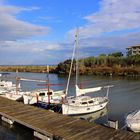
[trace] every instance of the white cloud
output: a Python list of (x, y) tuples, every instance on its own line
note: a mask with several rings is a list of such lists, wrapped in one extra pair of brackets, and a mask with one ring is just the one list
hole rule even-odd
[(15, 52), (30, 53), (37, 53), (42, 52), (48, 50), (48, 51), (55, 50), (53, 51), (62, 50), (62, 46), (60, 44), (54, 43), (49, 43), (45, 41), (37, 41), (39, 40), (34, 41), (30, 41), (24, 40), (26, 41), (0, 41), (0, 51)]
[(134, 1), (128, 0), (113, 0), (107, 1), (109, 0), (103, 0), (101, 4), (101, 7), (99, 11), (98, 12), (85, 17), (85, 19), (87, 19), (89, 23), (85, 28), (83, 27), (84, 32), (88, 31), (93, 28), (91, 34), (97, 34), (106, 32), (110, 32), (114, 31), (123, 30), (129, 29), (136, 28), (140, 27), (140, 23), (139, 25), (140, 19), (140, 1), (138, 0), (132, 0)]
[[(117, 31), (119, 31), (131, 29), (140, 28), (140, 1), (138, 0), (102, 0), (100, 3), (100, 10), (90, 15), (84, 17), (85, 20), (87, 20), (87, 24), (85, 26), (81, 26), (80, 29), (80, 37), (83, 38), (94, 36), (98, 36), (102, 34)], [(70, 36), (73, 34), (74, 30), (72, 30), (69, 32)]]
[(23, 7), (10, 6), (0, 5), (0, 29), (1, 33), (0, 36), (0, 40), (16, 40), (30, 38), (34, 36), (43, 35), (43, 34), (47, 34), (48, 30), (48, 27), (41, 26), (33, 24), (32, 24), (28, 22), (23, 21), (16, 18), (16, 14), (18, 14), (23, 11), (27, 11), (40, 9), (38, 7), (22, 8)]
[[(69, 53), (69, 52), (66, 47), (65, 49), (65, 44), (55, 43), (50, 43), (46, 41), (40, 41), (38, 40), (34, 41), (30, 41), (24, 40), (26, 41), (0, 41), (0, 58), (1, 56), (0, 62), (1, 66), (3, 64), (27, 64), (56, 64), (65, 59), (67, 59), (67, 53)], [(71, 47), (70, 52), (72, 49)]]

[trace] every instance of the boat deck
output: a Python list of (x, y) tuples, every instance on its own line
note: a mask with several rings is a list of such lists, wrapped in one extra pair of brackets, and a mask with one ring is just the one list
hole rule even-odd
[(94, 123), (90, 123), (84, 120), (82, 120), (59, 114), (46, 110), (31, 106), (27, 105), (25, 105), (22, 103), (14, 101), (1, 97), (0, 98), (0, 115), (5, 117), (15, 122), (25, 126), (48, 137), (53, 140), (53, 139), (58, 140), (56, 139), (65, 140), (138, 140), (139, 136), (135, 133), (121, 130), (117, 130), (99, 125)]

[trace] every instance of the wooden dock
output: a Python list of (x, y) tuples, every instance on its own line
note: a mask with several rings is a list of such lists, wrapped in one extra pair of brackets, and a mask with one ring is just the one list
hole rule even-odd
[(139, 138), (140, 137), (136, 134), (131, 132), (121, 130), (117, 130), (102, 126), (94, 123), (90, 123), (84, 120), (77, 119), (59, 114), (49, 111), (35, 107), (27, 105), (14, 101), (1, 97), (0, 98), (0, 115), (11, 120), (12, 121), (18, 123), (27, 127), (33, 130), (35, 135), (44, 135), (46, 140), (74, 140), (138, 140)]

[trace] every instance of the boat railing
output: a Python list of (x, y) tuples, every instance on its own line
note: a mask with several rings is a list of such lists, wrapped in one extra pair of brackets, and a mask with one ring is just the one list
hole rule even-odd
[(67, 97), (67, 99), (71, 99), (75, 97), (74, 96), (71, 96)]

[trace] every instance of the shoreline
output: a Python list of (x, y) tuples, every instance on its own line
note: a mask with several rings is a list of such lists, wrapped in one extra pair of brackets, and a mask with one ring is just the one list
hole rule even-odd
[[(89, 75), (106, 76), (133, 76), (140, 77), (140, 68), (139, 66), (123, 67), (111, 67), (103, 66), (105, 67), (99, 66), (95, 67), (84, 67), (81, 69), (79, 69), (79, 74), (82, 75)], [(47, 67), (45, 66), (0, 66), (0, 71), (3, 72), (16, 72), (18, 69), (18, 72), (25, 72), (42, 73), (47, 73)], [(49, 69), (49, 73), (60, 74), (66, 75), (69, 73), (66, 71), (58, 71), (57, 66), (50, 66)]]
[[(41, 73), (47, 73), (47, 66), (0, 66), (0, 71), (3, 72), (16, 72), (18, 69), (18, 72), (26, 72)], [(50, 66), (49, 68), (49, 72), (54, 73), (54, 71), (56, 68), (56, 66)]]

